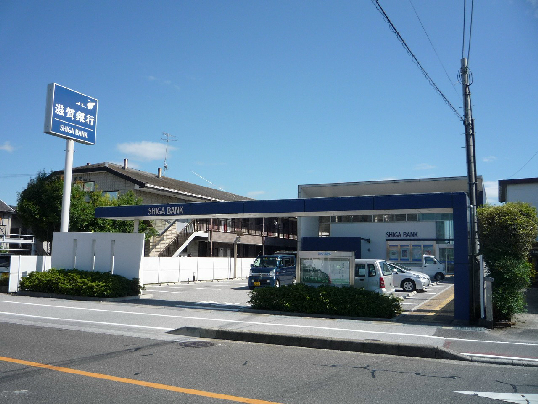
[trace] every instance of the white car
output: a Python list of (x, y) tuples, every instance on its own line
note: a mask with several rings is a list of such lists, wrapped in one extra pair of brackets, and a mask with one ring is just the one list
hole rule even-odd
[(429, 286), (431, 282), (430, 277), (422, 273), (410, 271), (398, 265), (392, 263), (388, 263), (393, 270), (393, 283), (396, 288), (400, 287), (406, 292), (412, 292), (416, 290), (422, 291)]

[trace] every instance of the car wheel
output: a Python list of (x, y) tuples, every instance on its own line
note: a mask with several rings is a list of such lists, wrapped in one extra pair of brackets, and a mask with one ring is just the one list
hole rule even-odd
[(281, 280), (277, 279), (275, 281), (275, 287), (278, 288), (280, 287), (280, 281)]
[(295, 276), (292, 280), (292, 283), (290, 284), (295, 285), (297, 283), (296, 280)]
[(416, 285), (414, 281), (410, 279), (404, 279), (401, 284), (402, 289), (406, 292), (412, 292), (416, 289)]
[(249, 284), (248, 288), (251, 290), (255, 289), (254, 288), (254, 286), (250, 286)]
[(439, 272), (437, 274), (436, 272), (435, 279), (436, 281), (440, 281), (444, 279), (445, 277), (445, 275), (443, 273)]

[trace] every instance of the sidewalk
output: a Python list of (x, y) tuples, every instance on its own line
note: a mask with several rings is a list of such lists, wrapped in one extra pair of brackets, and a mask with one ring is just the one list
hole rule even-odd
[(174, 334), (195, 337), (314, 348), (415, 357), (481, 362), (499, 364), (538, 367), (538, 304), (538, 288), (529, 292), (529, 314), (521, 315), (515, 326), (499, 330), (489, 330), (485, 328), (459, 324), (453, 318), (454, 309), (453, 286), (413, 311), (404, 313), (393, 319), (359, 319), (295, 315), (287, 313), (264, 312), (253, 310), (242, 311), (243, 315), (248, 315), (248, 321), (239, 320), (239, 312), (235, 323), (218, 326), (212, 324), (207, 327), (182, 327), (169, 333)]

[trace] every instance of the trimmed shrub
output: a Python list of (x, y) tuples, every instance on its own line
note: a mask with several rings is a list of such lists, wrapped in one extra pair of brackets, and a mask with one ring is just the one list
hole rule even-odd
[(495, 262), (494, 266), (490, 268), (490, 276), (494, 277), (493, 300), (494, 316), (496, 320), (511, 320), (513, 315), (519, 313), (525, 313), (526, 307), (524, 290), (531, 285), (532, 267), (530, 263), (520, 259), (506, 258)]
[(538, 234), (538, 218), (536, 208), (526, 203), (517, 203), (509, 203), (499, 206), (486, 205), (477, 210), (478, 220), (478, 229), (480, 244), (480, 251), (494, 280), (492, 287), (492, 295), (495, 320), (511, 320), (514, 314), (526, 312), (524, 289), (530, 286), (533, 272), (532, 266), (527, 262), (528, 253)]
[(257, 288), (251, 291), (249, 303), (256, 309), (313, 314), (337, 315), (355, 317), (391, 318), (401, 313), (400, 298), (393, 296), (384, 296), (377, 293), (352, 287), (339, 287), (324, 285), (317, 287), (310, 286), (303, 284), (281, 286), (280, 288)]
[(8, 286), (9, 284), (9, 274), (7, 273), (0, 273), (0, 286)]
[(138, 278), (130, 279), (117, 275), (113, 275), (107, 272), (92, 272), (73, 269), (53, 269), (46, 272), (33, 272), (20, 281), (20, 290), (47, 293), (52, 293), (75, 296), (94, 297), (111, 298), (116, 297), (135, 296), (139, 295), (141, 289)]

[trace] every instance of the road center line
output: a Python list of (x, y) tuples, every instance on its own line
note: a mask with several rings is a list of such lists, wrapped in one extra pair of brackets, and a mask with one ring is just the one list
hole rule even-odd
[(133, 379), (120, 377), (104, 374), (84, 371), (71, 368), (49, 365), (36, 362), (32, 362), (13, 358), (3, 357), (0, 356), (0, 361), (19, 364), (26, 366), (48, 369), (60, 372), (116, 382), (141, 386), (162, 390), (166, 390), (180, 393), (218, 399), (251, 404), (279, 404), (277, 403), (263, 400), (253, 399), (218, 393), (214, 393), (201, 390), (191, 389), (158, 383), (149, 382)]

